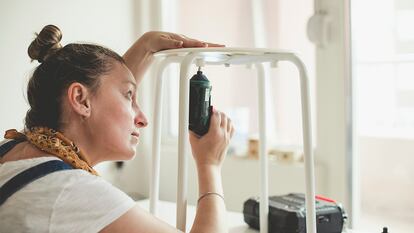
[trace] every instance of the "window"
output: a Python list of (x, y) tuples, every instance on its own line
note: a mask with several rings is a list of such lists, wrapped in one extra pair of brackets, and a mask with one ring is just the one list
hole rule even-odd
[(410, 0), (362, 0), (353, 2), (353, 47), (354, 78), (357, 89), (355, 99), (356, 107), (357, 150), (360, 167), (361, 217), (356, 227), (371, 232), (380, 231), (382, 226), (388, 226), (391, 232), (412, 233), (414, 216), (413, 213), (414, 207), (412, 200), (414, 193), (413, 182), (414, 174), (411, 167), (414, 161), (412, 155), (414, 147), (414, 30), (411, 23), (414, 18), (414, 2)]
[[(414, 17), (414, 4), (407, 0), (391, 0), (381, 1), (365, 0), (354, 3), (354, 52), (355, 78), (357, 82), (357, 116), (359, 131), (362, 135), (407, 138), (414, 139), (414, 83), (413, 79), (414, 67), (414, 31), (410, 25)], [(367, 10), (371, 8), (375, 5), (375, 11), (370, 11), (370, 17), (366, 17)]]

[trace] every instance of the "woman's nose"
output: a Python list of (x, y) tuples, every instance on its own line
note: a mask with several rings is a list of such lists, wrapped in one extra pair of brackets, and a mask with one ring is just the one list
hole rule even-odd
[(147, 126), (148, 124), (147, 118), (146, 117), (144, 113), (139, 109), (138, 108), (138, 112), (134, 120), (135, 125), (139, 126), (138, 127), (138, 128), (142, 128)]

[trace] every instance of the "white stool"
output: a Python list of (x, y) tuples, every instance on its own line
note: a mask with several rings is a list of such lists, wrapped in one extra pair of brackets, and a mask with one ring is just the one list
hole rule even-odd
[(316, 233), (314, 161), (312, 147), (311, 116), (308, 76), (303, 62), (293, 53), (279, 50), (244, 48), (194, 48), (167, 50), (156, 53), (155, 57), (159, 59), (156, 81), (154, 120), (154, 128), (152, 154), (152, 169), (150, 179), (150, 212), (157, 216), (157, 209), (159, 193), (159, 178), (160, 156), (162, 99), (163, 85), (163, 72), (170, 63), (180, 63), (179, 112), (179, 128), (178, 153), (179, 159), (178, 163), (177, 210), (176, 227), (185, 232), (186, 226), (187, 196), (187, 174), (188, 146), (189, 86), (189, 78), (193, 75), (189, 74), (190, 65), (194, 64), (201, 65), (245, 65), (249, 67), (253, 65), (257, 70), (258, 77), (259, 111), (259, 156), (261, 169), (260, 182), (260, 233), (268, 233), (268, 214), (269, 210), (268, 195), (268, 159), (266, 155), (267, 148), (266, 141), (267, 137), (266, 100), (266, 88), (268, 77), (266, 77), (262, 63), (269, 62), (276, 68), (279, 61), (287, 61), (292, 63), (298, 68), (300, 76), (302, 111), (303, 135), (305, 162), (306, 208), (306, 224), (308, 233)]

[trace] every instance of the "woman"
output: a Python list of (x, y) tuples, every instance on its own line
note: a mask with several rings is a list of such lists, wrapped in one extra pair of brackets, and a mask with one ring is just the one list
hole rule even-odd
[[(104, 161), (133, 159), (140, 134), (139, 129), (147, 126), (147, 119), (137, 104), (136, 89), (153, 58), (153, 53), (166, 49), (189, 47), (221, 46), (202, 42), (172, 33), (158, 32), (148, 32), (136, 41), (123, 57), (108, 49), (97, 45), (85, 44), (69, 44), (63, 47), (59, 44), (62, 34), (57, 26), (49, 25), (42, 29), (28, 49), (29, 56), (41, 63), (35, 70), (29, 82), (27, 92), (30, 108), (25, 119), (25, 130), (21, 132), (14, 130), (7, 131), (5, 137), (10, 140), (0, 148), (0, 152), (3, 156), (0, 162), (0, 188), (23, 171), (50, 162), (59, 162), (69, 166), (48, 174), (31, 182), (8, 197), (0, 206), (0, 232), (174, 232), (178, 230), (154, 217), (136, 205), (134, 201), (125, 194), (100, 178), (93, 166)], [(226, 232), (225, 219), (225, 209), (220, 170), (229, 142), (234, 130), (230, 120), (221, 112), (214, 109), (208, 133), (200, 138), (190, 133), (189, 138), (198, 173), (200, 199), (198, 201), (197, 212), (191, 232)]]

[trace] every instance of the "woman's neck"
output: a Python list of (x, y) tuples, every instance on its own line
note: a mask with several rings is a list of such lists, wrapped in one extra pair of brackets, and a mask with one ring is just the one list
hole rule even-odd
[(60, 131), (66, 138), (70, 140), (82, 151), (84, 156), (85, 156), (88, 163), (91, 167), (95, 166), (96, 164), (100, 162), (99, 157), (100, 152), (95, 151), (97, 150), (92, 148), (99, 148), (98, 146), (93, 143), (90, 139), (92, 138), (92, 135), (90, 135), (86, 132), (82, 132), (88, 129), (86, 129), (75, 126), (71, 127), (69, 127), (65, 128)]

